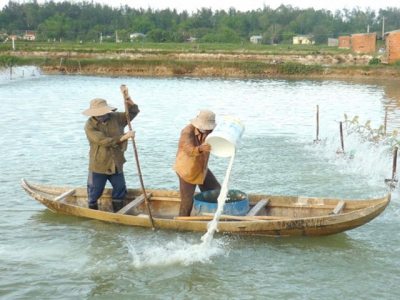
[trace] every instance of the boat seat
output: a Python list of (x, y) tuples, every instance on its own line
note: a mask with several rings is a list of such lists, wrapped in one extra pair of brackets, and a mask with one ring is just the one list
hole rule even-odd
[(248, 212), (247, 216), (256, 216), (260, 214), (263, 208), (264, 209), (266, 205), (267, 206), (270, 200), (271, 199), (262, 199)]
[(336, 215), (341, 213), (344, 208), (346, 204), (346, 202), (342, 200), (341, 201), (340, 200), (334, 209), (331, 213), (328, 214), (330, 215)]
[(77, 191), (74, 189), (70, 189), (72, 190), (69, 190), (60, 195), (55, 198), (54, 197), (54, 201), (61, 201), (65, 199), (67, 197), (75, 193)]
[[(120, 214), (128, 214), (135, 208), (141, 204), (145, 199), (144, 194), (141, 194), (132, 201), (117, 212), (115, 213)], [(147, 193), (147, 198), (149, 198), (151, 197), (151, 193)]]

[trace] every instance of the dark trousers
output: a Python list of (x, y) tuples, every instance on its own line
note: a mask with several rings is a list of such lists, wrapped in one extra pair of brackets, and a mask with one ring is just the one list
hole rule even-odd
[[(180, 207), (179, 216), (190, 216), (191, 211), (193, 206), (193, 199), (195, 191), (197, 185), (189, 183), (184, 181), (178, 174), (179, 180), (181, 203)], [(206, 177), (202, 185), (198, 185), (201, 192), (217, 189), (222, 189), (220, 184), (213, 174), (210, 169), (208, 169)]]
[(88, 202), (91, 203), (97, 203), (98, 198), (100, 198), (104, 190), (107, 180), (111, 183), (113, 189), (112, 192), (112, 199), (124, 200), (127, 194), (124, 173), (117, 173), (110, 175), (97, 173), (90, 171), (89, 172), (87, 184)]

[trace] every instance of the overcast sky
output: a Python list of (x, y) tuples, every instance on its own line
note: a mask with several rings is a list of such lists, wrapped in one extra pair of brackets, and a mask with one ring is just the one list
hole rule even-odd
[[(93, 0), (95, 2), (112, 6), (117, 7), (121, 5), (127, 5), (134, 8), (143, 8), (164, 9), (166, 8), (175, 9), (179, 12), (186, 10), (190, 13), (195, 12), (203, 7), (212, 9), (213, 11), (222, 9), (227, 10), (233, 6), (236, 10), (243, 11), (255, 10), (261, 8), (265, 5), (274, 9), (278, 7), (282, 4), (304, 9), (305, 8), (324, 9), (334, 11), (338, 9), (342, 10), (344, 8), (351, 9), (358, 7), (365, 11), (366, 8), (369, 7), (377, 12), (381, 9), (388, 7), (400, 7), (400, 0), (387, 0), (381, 1), (373, 0), (335, 0), (331, 1), (321, 0), (235, 0), (162, 0)], [(8, 0), (0, 0), (0, 10), (10, 1)], [(26, 3), (31, 2), (29, 0), (17, 0), (13, 2)], [(44, 3), (46, 0), (38, 0), (38, 3)], [(82, 1), (72, 0), (69, 2), (84, 2)], [(63, 1), (55, 0), (55, 2), (61, 2)], [(84, 0), (89, 3), (91, 0)]]

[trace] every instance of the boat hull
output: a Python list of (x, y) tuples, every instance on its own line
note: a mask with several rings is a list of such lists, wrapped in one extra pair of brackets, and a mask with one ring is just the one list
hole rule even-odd
[[(361, 200), (351, 200), (305, 197), (263, 195), (249, 194), (249, 201), (252, 208), (263, 199), (268, 199), (268, 203), (257, 216), (249, 217), (237, 217), (232, 219), (228, 216), (221, 218), (217, 225), (220, 233), (247, 235), (282, 236), (321, 236), (335, 234), (356, 228), (369, 222), (381, 214), (390, 202), (390, 193), (379, 199)], [(132, 206), (133, 208), (120, 213), (112, 213), (111, 194), (111, 189), (106, 189), (99, 201), (99, 210), (92, 210), (87, 208), (87, 197), (85, 188), (57, 187), (33, 184), (22, 179), (22, 186), (28, 194), (51, 210), (58, 213), (124, 225), (153, 228), (144, 200), (136, 206), (131, 205), (143, 191), (130, 189), (125, 202), (126, 206)], [(148, 201), (155, 228), (184, 231), (197, 231), (206, 232), (208, 221), (190, 217), (186, 219), (177, 219), (180, 203), (179, 192), (167, 190), (145, 190), (149, 194)], [(344, 210), (337, 214), (331, 214), (340, 202), (345, 203)]]

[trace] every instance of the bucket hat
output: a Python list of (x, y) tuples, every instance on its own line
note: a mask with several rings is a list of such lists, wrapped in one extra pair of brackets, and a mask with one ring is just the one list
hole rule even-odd
[(190, 120), (191, 124), (197, 128), (201, 130), (213, 130), (216, 126), (215, 117), (215, 113), (209, 110), (200, 110), (200, 111), (199, 115), (195, 118)]
[(107, 114), (108, 112), (117, 110), (117, 108), (113, 107), (108, 105), (106, 100), (98, 98), (91, 100), (90, 104), (90, 108), (85, 110), (82, 114), (88, 116), (101, 116)]

